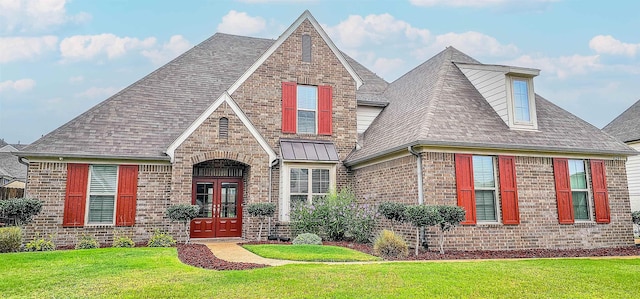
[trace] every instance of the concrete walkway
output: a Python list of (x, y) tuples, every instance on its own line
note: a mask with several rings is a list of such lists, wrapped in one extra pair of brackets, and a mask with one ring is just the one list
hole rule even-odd
[(267, 258), (261, 257), (251, 252), (234, 242), (209, 242), (201, 244), (206, 245), (213, 253), (217, 258), (231, 262), (238, 262), (262, 264), (273, 266), (277, 266), (295, 263), (304, 263), (304, 262), (284, 260), (269, 259)]

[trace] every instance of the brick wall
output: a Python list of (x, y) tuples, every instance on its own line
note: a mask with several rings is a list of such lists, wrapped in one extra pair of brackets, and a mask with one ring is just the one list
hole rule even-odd
[[(545, 248), (590, 248), (628, 246), (633, 244), (631, 223), (629, 217), (630, 211), (624, 161), (606, 160), (607, 180), (611, 213), (611, 224), (579, 223), (568, 225), (558, 225), (554, 178), (551, 158), (531, 157), (516, 157), (516, 170), (521, 224), (517, 225), (485, 224), (458, 227), (446, 236), (445, 247), (449, 249), (466, 250), (499, 250)], [(387, 201), (417, 202), (416, 182), (415, 169), (416, 158), (409, 156), (355, 170), (356, 189), (359, 200), (375, 203)], [(423, 156), (423, 175), (425, 204), (440, 204), (457, 205), (454, 155), (450, 153), (441, 153), (425, 152)], [(400, 230), (411, 243), (415, 242), (415, 230), (404, 225)], [(430, 247), (437, 246), (436, 230), (431, 229), (427, 236)], [(381, 226), (389, 225), (386, 221)]]
[(136, 224), (132, 227), (125, 227), (101, 226), (70, 228), (62, 227), (67, 175), (67, 163), (47, 162), (31, 162), (29, 166), (29, 182), (27, 186), (27, 192), (29, 197), (37, 198), (43, 201), (43, 207), (41, 213), (35, 217), (33, 222), (25, 227), (25, 242), (32, 240), (37, 236), (42, 237), (52, 236), (56, 245), (63, 246), (76, 244), (78, 238), (84, 234), (94, 236), (100, 243), (111, 244), (114, 235), (131, 237), (135, 242), (146, 242), (156, 229), (170, 232), (174, 235), (178, 235), (179, 227), (175, 224), (170, 223), (164, 214), (169, 204), (169, 183), (171, 179), (171, 165), (139, 165), (136, 211)]

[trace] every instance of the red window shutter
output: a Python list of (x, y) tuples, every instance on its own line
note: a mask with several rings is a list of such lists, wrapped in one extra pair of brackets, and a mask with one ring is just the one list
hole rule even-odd
[(610, 209), (608, 199), (608, 195), (606, 179), (606, 173), (604, 161), (600, 160), (591, 160), (590, 162), (591, 170), (592, 182), (592, 186), (594, 197), (595, 217), (596, 223), (610, 223)]
[(318, 86), (318, 135), (332, 135), (332, 86)]
[(558, 217), (560, 224), (574, 224), (574, 213), (573, 209), (571, 189), (568, 165), (568, 160), (563, 158), (554, 158), (553, 163), (555, 182), (556, 195), (557, 199)]
[(87, 198), (88, 174), (89, 168), (89, 164), (67, 164), (67, 177), (65, 201), (63, 220), (63, 226), (68, 227), (80, 227), (84, 226), (85, 213), (85, 209)]
[(296, 133), (297, 109), (297, 84), (293, 82), (282, 82), (282, 133)]
[(466, 154), (455, 154), (456, 178), (456, 183), (458, 202), (458, 206), (462, 207), (466, 212), (465, 220), (461, 224), (469, 225), (476, 224), (476, 210), (475, 195), (473, 173), (473, 164), (472, 155)]
[(116, 226), (132, 226), (135, 224), (136, 204), (138, 173), (138, 165), (121, 165), (119, 168), (116, 216)]
[(503, 224), (511, 224), (516, 225), (520, 223), (519, 215), (518, 198), (515, 165), (515, 157), (511, 156), (499, 156), (498, 160), (500, 189), (500, 194), (502, 206), (502, 216)]

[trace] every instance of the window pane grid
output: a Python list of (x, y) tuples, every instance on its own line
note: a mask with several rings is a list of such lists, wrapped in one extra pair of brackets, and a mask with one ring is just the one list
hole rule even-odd
[(113, 165), (91, 165), (90, 170), (90, 177), (88, 211), (87, 222), (90, 224), (112, 224), (114, 220), (115, 203), (115, 199), (117, 184), (117, 166)]
[(313, 86), (297, 85), (297, 133), (305, 133), (316, 134), (317, 101), (317, 87)]
[(496, 200), (496, 187), (495, 166), (493, 157), (489, 156), (473, 156), (473, 168), (474, 184), (476, 204), (476, 220), (481, 222), (486, 221), (490, 222), (497, 221)]
[(573, 207), (574, 211), (574, 216), (576, 220), (585, 220), (587, 221), (591, 219), (590, 212), (589, 193), (586, 170), (585, 163), (583, 160), (568, 160), (568, 164), (570, 180)]
[[(313, 168), (291, 168), (289, 180), (290, 182), (290, 193), (289, 191), (290, 207), (292, 209), (297, 205), (304, 203), (311, 203), (313, 199), (319, 196), (324, 196), (328, 193), (330, 186), (330, 170), (322, 168), (315, 169)], [(311, 176), (309, 178), (309, 172), (311, 172)]]
[(515, 117), (516, 121), (530, 122), (529, 99), (528, 86), (528, 82), (525, 80), (520, 80), (514, 79), (512, 84), (515, 110)]

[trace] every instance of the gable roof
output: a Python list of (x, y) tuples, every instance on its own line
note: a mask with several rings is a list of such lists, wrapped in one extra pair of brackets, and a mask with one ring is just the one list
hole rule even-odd
[[(328, 44), (359, 86), (364, 83), (360, 75), (372, 81), (371, 85), (386, 85), (386, 82), (359, 64), (353, 68), (351, 64), (355, 61), (338, 50), (309, 12), (305, 11), (278, 40), (247, 37), (218, 33), (136, 82), (36, 141), (22, 150), (20, 156), (58, 156), (84, 158), (100, 157), (149, 160), (171, 160), (166, 152), (191, 128), (197, 127), (197, 123), (208, 110), (225, 92), (232, 91), (250, 75), (276, 47), (276, 43), (281, 43), (303, 21), (308, 20), (325, 39)], [(364, 84), (360, 88), (370, 92), (381, 89)]]
[(27, 176), (27, 165), (21, 164), (18, 160), (18, 156), (8, 152), (0, 152), (0, 177), (3, 177), (16, 179), (25, 180)]
[(570, 153), (614, 154), (634, 154), (633, 150), (586, 122), (553, 104), (536, 94), (536, 105), (539, 129), (534, 131), (510, 130), (489, 104), (456, 66), (454, 62), (479, 64), (476, 60), (452, 47), (448, 48), (390, 84), (383, 95), (389, 100), (389, 104), (372, 123), (364, 133), (360, 149), (351, 153), (346, 162), (347, 165), (354, 165), (393, 152), (406, 150), (408, 146), (421, 145), (543, 151)]
[(610, 134), (620, 140), (624, 142), (631, 142), (640, 140), (640, 99), (638, 101), (617, 117), (603, 128), (603, 132), (604, 131)]

